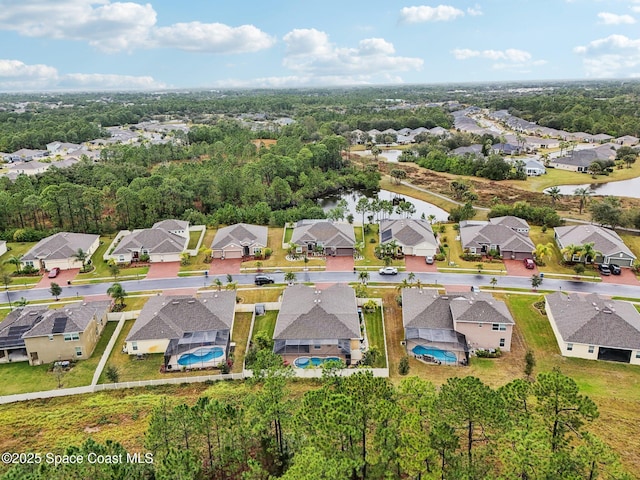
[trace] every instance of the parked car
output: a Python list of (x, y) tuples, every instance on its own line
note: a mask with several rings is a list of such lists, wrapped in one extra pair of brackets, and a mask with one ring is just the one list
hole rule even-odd
[(426, 256), (425, 259), (426, 264), (433, 264), (434, 262), (434, 257), (432, 256)]
[(619, 265), (615, 264), (609, 264), (609, 267), (613, 275), (621, 275), (621, 268)]
[(49, 271), (48, 278), (56, 278), (60, 272), (60, 268), (56, 267), (54, 267)]
[(266, 275), (257, 275), (254, 280), (254, 283), (257, 285), (273, 284), (274, 283), (274, 279), (270, 276)]
[(534, 269), (535, 267), (535, 262), (530, 258), (525, 258), (523, 261), (525, 268), (530, 269)]
[(611, 274), (611, 270), (608, 264), (599, 264), (598, 267), (598, 269), (601, 274), (602, 275), (607, 276)]
[(384, 267), (379, 270), (379, 274), (382, 275), (395, 275), (398, 273), (398, 269), (395, 267)]

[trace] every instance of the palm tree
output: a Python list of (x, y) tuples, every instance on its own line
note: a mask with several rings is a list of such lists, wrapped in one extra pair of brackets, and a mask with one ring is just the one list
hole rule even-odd
[(561, 252), (566, 261), (573, 261), (574, 256), (582, 256), (582, 246), (577, 245), (573, 244), (570, 244), (563, 248)]
[(588, 243), (581, 246), (581, 251), (586, 263), (593, 263), (594, 259), (602, 252), (600, 252), (594, 248), (594, 243)]
[(226, 290), (237, 290), (237, 282), (229, 282), (225, 287)]
[(8, 264), (12, 264), (16, 266), (16, 273), (20, 273), (20, 268), (22, 260), (21, 260), (23, 256), (21, 255), (14, 255), (10, 257), (3, 263)]
[(541, 260), (539, 261), (544, 261), (545, 258), (549, 259), (552, 254), (554, 245), (550, 242), (546, 244), (537, 244), (534, 251), (532, 251), (532, 255), (534, 255), (536, 259)]
[(220, 291), (222, 287), (222, 281), (218, 278), (216, 278), (213, 283), (216, 285), (218, 291)]
[(290, 272), (286, 272), (284, 276), (284, 280), (291, 285), (295, 282), (296, 278), (296, 276), (294, 272), (288, 271)]
[(89, 257), (88, 258), (88, 254), (81, 248), (78, 248), (77, 252), (71, 256), (74, 258), (82, 264), (81, 271), (82, 272), (86, 271), (85, 270), (85, 263)]
[(414, 283), (416, 276), (414, 272), (409, 272), (407, 278), (408, 281), (412, 284)]
[(556, 202), (560, 197), (561, 199), (561, 192), (559, 187), (558, 186), (554, 186), (546, 190), (546, 193), (550, 196), (552, 200), (552, 204), (555, 206)]
[(594, 192), (588, 187), (581, 187), (574, 190), (574, 196), (578, 197), (579, 201), (579, 213), (581, 214), (590, 196)]
[(116, 282), (111, 285), (107, 290), (107, 294), (111, 296), (116, 303), (120, 305), (121, 308), (124, 307), (124, 300), (127, 294), (121, 284)]
[(411, 284), (406, 278), (401, 281), (396, 288), (397, 291), (400, 292), (404, 289), (407, 288), (411, 288)]
[(370, 276), (369, 272), (363, 270), (359, 272), (358, 277), (362, 284), (365, 285), (366, 285), (370, 277)]

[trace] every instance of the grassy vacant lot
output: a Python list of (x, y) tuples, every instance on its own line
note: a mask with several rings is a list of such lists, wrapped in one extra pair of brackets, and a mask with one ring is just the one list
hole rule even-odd
[(382, 312), (381, 308), (376, 308), (376, 310), (372, 312), (364, 312), (364, 316), (368, 341), (370, 347), (376, 347), (380, 353), (380, 357), (376, 361), (374, 367), (379, 368), (385, 368), (387, 365), (384, 341), (384, 332), (383, 327)]
[[(53, 365), (30, 366), (27, 361), (17, 363), (0, 365), (0, 395), (6, 395), (53, 389), (58, 388), (58, 381), (55, 373), (50, 370)], [(61, 383), (64, 388), (75, 387), (89, 385), (99, 361), (116, 327), (116, 322), (108, 322), (100, 339), (91, 357), (87, 360), (77, 362), (73, 368), (62, 376)]]

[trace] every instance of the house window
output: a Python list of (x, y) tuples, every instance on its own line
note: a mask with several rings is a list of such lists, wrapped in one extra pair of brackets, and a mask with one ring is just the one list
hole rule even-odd
[(635, 357), (639, 359), (640, 359), (640, 351), (639, 349), (636, 353)]
[(575, 262), (579, 262), (580, 260), (580, 255), (573, 255), (572, 257), (572, 261)]
[(34, 267), (34, 262), (32, 261), (24, 261), (25, 265), (30, 267)]
[(79, 340), (79, 333), (75, 332), (77, 333), (68, 333), (64, 334), (64, 340), (65, 342), (70, 341), (75, 341)]
[(302, 248), (303, 247), (300, 246), (296, 247), (296, 253), (302, 253)]
[(495, 323), (493, 324), (492, 325), (492, 330), (495, 331), (506, 331), (506, 324), (499, 324)]
[(567, 346), (567, 351), (572, 351), (573, 349), (573, 345), (572, 343), (568, 343)]
[(588, 353), (594, 353), (595, 347), (592, 345), (591, 344), (588, 348)]
[(81, 357), (82, 355), (82, 347), (76, 347), (75, 349), (75, 353), (77, 357)]
[(506, 342), (506, 339), (504, 338), (500, 338), (499, 346), (502, 347), (504, 347)]
[(137, 342), (131, 342), (132, 351), (137, 351), (138, 349), (138, 347)]
[(262, 253), (262, 249), (258, 247), (254, 247), (253, 250), (253, 254), (256, 255), (260, 255)]
[(124, 262), (125, 260), (125, 259), (124, 255), (119, 255), (118, 260), (120, 262)]
[(48, 335), (48, 337), (49, 341), (53, 341), (54, 340), (54, 336), (52, 335)]
[(315, 344), (314, 347), (314, 349), (319, 350), (317, 349), (321, 349), (321, 345), (317, 344)]

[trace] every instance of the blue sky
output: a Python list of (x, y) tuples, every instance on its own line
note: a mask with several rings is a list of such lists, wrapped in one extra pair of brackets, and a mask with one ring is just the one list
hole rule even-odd
[(139, 90), (244, 87), (296, 87), (412, 83), (444, 83), (573, 79), (640, 78), (640, 0), (484, 0), (427, 2), (387, 0), (275, 0), (153, 0), (146, 2), (103, 0), (0, 0), (0, 92), (67, 90)]

